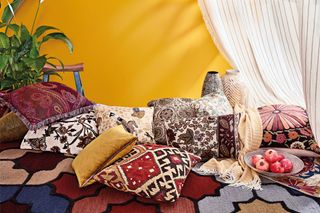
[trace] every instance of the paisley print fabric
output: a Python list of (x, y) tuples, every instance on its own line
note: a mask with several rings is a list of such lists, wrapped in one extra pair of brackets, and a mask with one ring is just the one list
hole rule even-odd
[(129, 192), (145, 198), (150, 198), (157, 201), (161, 201), (174, 202), (180, 195), (185, 181), (193, 166), (194, 166), (199, 162), (200, 158), (190, 153), (175, 148), (153, 144), (154, 145), (137, 145), (125, 156), (117, 161), (112, 165), (104, 169), (94, 176), (95, 180), (120, 191)]
[(199, 99), (177, 98), (168, 98), (156, 100), (149, 102), (147, 106), (154, 106), (153, 130), (156, 142), (160, 144), (166, 144), (166, 136), (164, 122), (167, 120), (171, 120), (175, 121), (181, 118), (197, 117), (202, 116), (215, 116), (231, 114), (233, 113), (233, 110), (227, 99), (223, 93), (211, 93)]
[(26, 86), (11, 92), (0, 97), (12, 111), (16, 113), (29, 129), (34, 130), (48, 124), (63, 118), (71, 117), (81, 113), (88, 112), (92, 107), (93, 103), (91, 102), (74, 90), (60, 83), (54, 82), (44, 82)]
[(121, 124), (131, 133), (137, 136), (139, 143), (154, 143), (154, 138), (152, 130), (153, 114), (153, 108), (149, 107), (131, 108), (133, 107), (106, 106), (108, 105), (97, 104), (94, 108), (96, 114), (99, 132), (100, 134), (106, 130)]
[(283, 105), (279, 104), (277, 105), (271, 105), (265, 106), (258, 108), (262, 120), (263, 128), (263, 138), (261, 146), (264, 147), (276, 147), (298, 149), (302, 149), (315, 152), (320, 155), (320, 149), (314, 138), (310, 125), (307, 113), (302, 107), (291, 105)]
[(192, 153), (201, 157), (204, 162), (214, 157), (217, 158), (228, 158), (232, 157), (236, 159), (240, 146), (238, 139), (238, 134), (239, 114), (235, 115), (231, 114), (230, 115), (220, 116), (212, 116), (188, 118), (183, 118), (177, 121), (169, 120), (165, 121), (166, 135), (167, 145), (175, 147)]
[(56, 122), (43, 127), (36, 130), (29, 130), (22, 142), (20, 148), (54, 152), (72, 154), (77, 154), (87, 145), (98, 136), (98, 132), (95, 115), (93, 111), (81, 114), (74, 117)]

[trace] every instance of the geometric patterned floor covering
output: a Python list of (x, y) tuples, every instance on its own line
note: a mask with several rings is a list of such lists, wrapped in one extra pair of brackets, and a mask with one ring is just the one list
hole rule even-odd
[(66, 212), (93, 213), (97, 212), (130, 213), (144, 213), (153, 212), (176, 213), (202, 212), (206, 213), (223, 212), (255, 212), (259, 213), (268, 212), (272, 213), (285, 212), (293, 212), (320, 213), (320, 199), (315, 198), (278, 184), (272, 183), (267, 181), (263, 186), (263, 190), (255, 191), (235, 187), (231, 187), (219, 182), (212, 176), (202, 176), (192, 171), (187, 179), (180, 198), (174, 203), (158, 203), (109, 188), (104, 185), (96, 183), (86, 188), (80, 189), (76, 178), (70, 165), (73, 159), (60, 154), (45, 152), (38, 152), (19, 149), (19, 143), (14, 143), (0, 143), (0, 212), (5, 213), (34, 212), (48, 213), (52, 212), (61, 213)]

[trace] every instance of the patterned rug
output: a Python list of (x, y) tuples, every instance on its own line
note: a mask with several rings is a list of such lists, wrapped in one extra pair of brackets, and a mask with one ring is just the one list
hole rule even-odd
[(71, 167), (72, 158), (59, 154), (44, 152), (40, 153), (38, 152), (19, 149), (19, 143), (0, 143), (0, 213), (39, 212), (79, 212), (83, 213), (90, 212), (128, 212), (132, 213), (165, 212), (167, 213), (216, 212), (305, 212), (309, 213), (316, 212), (320, 212), (320, 199), (315, 198), (286, 187), (266, 181), (263, 186), (263, 190), (259, 191), (255, 191), (239, 188), (231, 187), (219, 182), (212, 176), (202, 176), (194, 172), (189, 175), (182, 191), (182, 196), (174, 203), (157, 203), (150, 200), (137, 197), (127, 193), (117, 191), (97, 183), (81, 190)]

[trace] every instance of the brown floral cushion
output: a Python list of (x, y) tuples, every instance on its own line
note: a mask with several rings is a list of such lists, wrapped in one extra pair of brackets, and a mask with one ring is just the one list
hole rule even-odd
[(74, 117), (56, 122), (48, 125), (36, 130), (29, 130), (22, 142), (20, 148), (23, 149), (29, 149), (55, 152), (71, 154), (77, 154), (87, 145), (98, 136), (98, 132), (95, 115), (93, 111), (78, 115)]
[(211, 116), (188, 118), (183, 118), (177, 121), (169, 120), (165, 121), (166, 135), (167, 145), (176, 147), (192, 153), (201, 157), (204, 162), (214, 157), (229, 158), (231, 157), (236, 158), (241, 145), (238, 140), (238, 134), (239, 114), (235, 115), (231, 114), (230, 115), (218, 116)]
[(302, 107), (297, 106), (293, 105), (288, 105), (279, 104), (275, 105), (269, 105), (258, 108), (262, 120), (263, 128), (263, 138), (262, 142), (261, 147), (275, 147), (297, 149), (301, 149), (316, 152), (314, 153), (320, 154), (320, 149), (314, 138), (310, 125), (307, 113)]
[(180, 196), (182, 188), (187, 177), (192, 168), (199, 162), (200, 158), (190, 153), (175, 148), (153, 144), (151, 145), (137, 145), (125, 156), (117, 161), (112, 165), (102, 170), (97, 175), (93, 176), (95, 180), (118, 190), (135, 194), (142, 197), (149, 198), (159, 201), (164, 201), (173, 202)]
[(153, 128), (154, 136), (157, 143), (166, 145), (166, 135), (164, 123), (167, 120), (177, 120), (181, 118), (197, 117), (202, 116), (215, 116), (231, 114), (233, 113), (233, 109), (227, 99), (223, 93), (211, 93), (199, 99), (177, 98), (167, 98), (151, 101), (147, 104), (154, 107)]
[(108, 129), (122, 124), (129, 132), (137, 136), (139, 143), (154, 143), (154, 138), (152, 130), (153, 112), (153, 107), (140, 107), (140, 108), (113, 106), (109, 106), (100, 104), (96, 104), (94, 108), (97, 120), (99, 132), (101, 133)]

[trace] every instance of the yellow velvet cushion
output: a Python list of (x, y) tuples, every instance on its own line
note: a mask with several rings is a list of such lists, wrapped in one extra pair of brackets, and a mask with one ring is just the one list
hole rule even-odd
[(80, 188), (91, 184), (96, 181), (94, 181), (93, 176), (102, 169), (107, 166), (111, 164), (131, 151), (133, 147), (137, 141), (137, 137), (129, 133), (124, 129), (122, 125), (117, 126), (107, 130), (100, 135), (83, 149), (73, 161), (72, 166), (76, 174)]
[(4, 115), (4, 116), (0, 118), (0, 142), (6, 142), (13, 141), (22, 140), (26, 134), (28, 130), (26, 126), (25, 125), (15, 113), (11, 112)]

